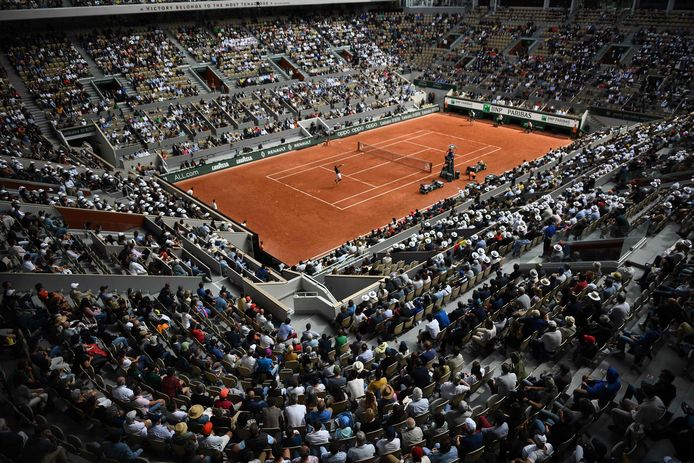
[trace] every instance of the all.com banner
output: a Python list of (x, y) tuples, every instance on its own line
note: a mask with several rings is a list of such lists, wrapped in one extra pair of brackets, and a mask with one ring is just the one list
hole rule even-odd
[[(174, 183), (252, 162), (285, 153), (290, 151), (302, 149), (317, 145), (323, 142), (324, 138), (310, 138), (244, 154), (227, 159), (220, 160), (212, 163), (167, 174), (160, 176), (167, 181)], [(341, 138), (357, 134), (366, 131), (419, 117), (439, 111), (438, 105), (429, 108), (418, 110), (395, 116), (350, 127), (335, 131), (334, 137)]]

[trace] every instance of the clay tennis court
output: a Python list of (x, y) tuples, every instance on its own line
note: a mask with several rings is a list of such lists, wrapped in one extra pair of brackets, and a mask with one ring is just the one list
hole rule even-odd
[[(258, 233), (265, 250), (290, 265), (320, 255), (349, 240), (386, 224), (393, 218), (401, 218), (416, 208), (422, 209), (442, 199), (453, 195), (468, 182), (464, 168), (481, 160), (487, 162), (487, 170), (478, 174), (478, 181), (491, 173), (501, 173), (527, 160), (535, 159), (551, 149), (570, 144), (570, 139), (538, 133), (527, 134), (517, 127), (495, 127), (490, 123), (478, 121), (471, 124), (466, 117), (437, 113), (329, 142), (328, 146), (321, 145), (280, 155), (178, 183), (184, 191), (193, 186), (196, 197), (208, 203), (215, 199), (220, 211), (240, 222), (246, 220), (249, 228)], [(419, 193), (419, 185), (437, 179), (449, 144), (456, 145), (456, 170), (461, 170), (461, 178), (425, 195)], [(433, 163), (432, 174), (419, 168), (390, 161), (368, 152), (357, 152), (358, 141), (395, 154)], [(339, 164), (344, 178), (339, 184), (335, 183), (334, 166)]]

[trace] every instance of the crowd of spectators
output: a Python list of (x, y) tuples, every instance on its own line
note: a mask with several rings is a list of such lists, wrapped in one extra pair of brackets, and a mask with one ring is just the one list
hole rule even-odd
[(212, 24), (204, 26), (199, 25), (178, 27), (177, 39), (198, 62), (209, 62), (217, 67), (240, 87), (264, 84), (279, 81), (278, 77), (272, 66), (264, 59), (268, 53), (267, 49), (260, 44), (256, 38), (240, 26), (236, 26), (229, 24)]
[[(205, 218), (207, 213), (201, 207), (187, 199), (172, 194), (163, 189), (156, 179), (124, 174), (120, 171), (111, 172), (50, 164), (40, 166), (32, 161), (26, 165), (17, 159), (2, 162), (0, 172), (4, 178), (31, 180), (56, 186), (48, 190), (29, 190), (23, 187), (15, 191), (3, 190), (3, 201), (17, 201), (17, 208), (22, 202), (109, 211), (126, 212), (174, 217)], [(105, 194), (88, 195), (89, 190), (103, 190)]]
[(115, 74), (122, 73), (130, 82), (136, 92), (131, 98), (135, 104), (141, 104), (196, 95), (198, 90), (179, 67), (182, 63), (181, 53), (168, 38), (162, 29), (135, 31), (102, 31), (85, 35), (82, 40), (87, 50), (105, 74)]
[(8, 58), (38, 104), (45, 112), (47, 118), (58, 128), (78, 124), (88, 115), (93, 115), (106, 108), (106, 101), (92, 101), (80, 82), (79, 79), (90, 75), (87, 63), (66, 37), (60, 34), (49, 37), (33, 36), (10, 45), (8, 52)]
[[(429, 275), (408, 281), (403, 273), (385, 281), (381, 288), (357, 303), (350, 301), (338, 315), (338, 334), (317, 333), (311, 325), (296, 327), (290, 318), (277, 319), (248, 295), (235, 296), (224, 286), (215, 294), (201, 283), (197, 289), (165, 285), (158, 294), (147, 295), (135, 289), (120, 293), (102, 285), (98, 292), (73, 283), (69, 292), (49, 291), (40, 284), (25, 294), (3, 283), (3, 321), (14, 328), (3, 335), (19, 339), (27, 329), (35, 334), (13, 345), (22, 359), (7, 380), (7, 390), (22, 413), (32, 418), (52, 406), (74, 419), (90, 423), (92, 436), (100, 432), (97, 442), (70, 443), (74, 452), (129, 461), (147, 451), (185, 462), (204, 456), (218, 462), (223, 454), (236, 461), (357, 461), (375, 456), (381, 459), (448, 462), (482, 453), (499, 461), (548, 461), (552, 455), (574, 452), (579, 460), (598, 462), (610, 452), (609, 437), (574, 439), (605, 413), (628, 451), (642, 437), (671, 439), (680, 459), (692, 456), (686, 444), (692, 430), (684, 422), (692, 412), (685, 406), (685, 416), (657, 425), (679, 392), (671, 370), (663, 369), (657, 379), (637, 385), (626, 384), (615, 363), (582, 378), (577, 387), (570, 389), (574, 367), (567, 361), (534, 376), (529, 366), (569, 351), (579, 365), (599, 354), (599, 346), (614, 345), (616, 357), (627, 343), (640, 361), (673, 320), (688, 324), (691, 312), (662, 310), (656, 300), (639, 334), (620, 330), (633, 314), (623, 295), (636, 274), (629, 264), (605, 276), (598, 265), (589, 271), (573, 273), (569, 264), (552, 274), (539, 266), (527, 272), (502, 272), (499, 259), (488, 264), (493, 278), (448, 314), (439, 301), (451, 296), (450, 284), (461, 285), (458, 276), (447, 279), (452, 262), (445, 257), (428, 265)], [(672, 284), (687, 286), (691, 242), (683, 240), (659, 255), (637, 283), (643, 287), (658, 284), (654, 297), (669, 297), (680, 309), (691, 306), (690, 293)], [(43, 442), (35, 448), (21, 442), (3, 451), (42, 457), (64, 453), (65, 439), (55, 426), (48, 431), (39, 423), (32, 439)], [(426, 312), (417, 350), (389, 340), (391, 327), (396, 328)], [(219, 249), (214, 224), (194, 227), (178, 220), (173, 226), (174, 234)], [(467, 365), (460, 350), (467, 347), (489, 351), (500, 345), (512, 351), (497, 369), (476, 361)], [(492, 393), (483, 404), (474, 405), (474, 393), (485, 387)], [(477, 253), (493, 247), (492, 258), (500, 243), (471, 243)], [(421, 294), (408, 303), (393, 303), (411, 292)], [(627, 389), (618, 406), (609, 408), (622, 389)], [(663, 125), (649, 133), (669, 132)], [(678, 204), (683, 208), (690, 203), (684, 197)], [(231, 259), (234, 248), (222, 251)], [(657, 151), (657, 141), (645, 152)], [(175, 246), (177, 236), (166, 238)], [(262, 266), (255, 274), (265, 277)]]
[(19, 155), (29, 158), (53, 160), (57, 160), (57, 154), (49, 143), (44, 139), (40, 129), (36, 124), (33, 117), (22, 101), (21, 97), (5, 76), (4, 72), (0, 78), (0, 85), (2, 89), (0, 93), (0, 138), (2, 147), (0, 154), (9, 155)]
[(248, 24), (249, 29), (258, 40), (266, 46), (271, 53), (283, 53), (293, 60), (295, 64), (312, 76), (332, 74), (349, 69), (348, 65), (344, 64), (333, 52), (310, 23), (302, 20), (290, 20), (278, 19), (271, 22), (260, 22)]
[[(572, 239), (599, 225), (612, 236), (624, 236), (630, 229), (628, 212), (661, 194), (664, 200), (648, 217), (654, 225), (673, 219), (687, 225), (694, 191), (690, 187), (662, 189), (659, 180), (629, 183), (628, 178), (647, 169), (667, 173), (691, 167), (691, 114), (630, 129), (587, 137), (482, 183), (471, 183), (458, 195), (343, 245), (324, 259), (302, 263), (294, 269), (312, 274), (367, 251), (367, 247), (414, 225), (419, 229), (379, 260), (369, 256), (343, 271), (348, 274), (380, 275), (386, 265), (390, 271), (377, 290), (345, 305), (337, 316), (334, 336), (268, 312), (252, 297), (224, 287), (171, 288), (167, 283), (157, 294), (80, 287), (75, 281), (66, 292), (36, 284), (34, 291), (18, 291), (5, 281), (0, 309), (0, 337), (19, 362), (3, 381), (3, 392), (35, 428), (33, 436), (22, 436), (0, 420), (0, 435), (10, 443), (1, 452), (24, 461), (68, 461), (66, 448), (86, 456), (127, 462), (149, 451), (182, 461), (219, 460), (223, 453), (234, 461), (354, 462), (377, 455), (381, 460), (448, 463), (484, 452), (492, 461), (543, 462), (566, 446), (592, 463), (609, 452), (599, 440), (574, 442), (573, 437), (603, 413), (609, 414), (615, 432), (630, 446), (644, 433), (657, 436), (655, 426), (677, 394), (672, 371), (664, 370), (653, 384), (631, 385), (617, 408), (608, 409), (624, 382), (614, 364), (569, 391), (573, 368), (564, 363), (535, 378), (526, 368), (526, 360), (553, 361), (568, 351), (579, 366), (605, 354), (620, 357), (633, 354), (636, 367), (642, 364), (670, 327), (677, 329), (675, 348), (692, 358), (690, 242), (687, 235), (649, 264), (637, 284), (653, 293), (639, 304), (627, 302), (625, 294), (636, 273), (630, 262), (605, 275), (598, 264), (588, 271), (573, 271)], [(234, 270), (257, 282), (274, 280), (270, 270), (249, 260), (224, 237), (229, 223), (208, 222), (210, 213), (185, 196), (171, 193), (154, 178), (15, 159), (0, 160), (0, 177), (46, 184), (41, 189), (7, 188), (0, 191), (0, 200), (12, 203), (0, 218), (7, 257), (18, 271), (70, 274), (92, 258), (57, 216), (26, 211), (24, 204), (65, 206), (151, 215), (162, 233), (113, 236), (97, 230), (99, 240), (122, 247), (116, 259), (130, 275), (210, 276), (179, 249), (184, 239), (215, 258), (223, 273)], [(136, 134), (145, 144), (161, 142), (214, 127), (270, 119), (287, 105), (298, 111), (326, 106), (338, 115), (404, 103), (414, 90), (386, 69), (315, 80), (189, 105), (172, 103), (165, 109), (136, 110), (126, 126), (115, 125), (111, 112), (98, 121), (114, 144), (130, 144)], [(165, 97), (171, 81), (145, 83), (155, 75), (175, 73), (181, 59), (161, 30), (87, 37), (88, 49), (102, 69), (127, 75), (146, 102)], [(86, 65), (67, 41), (13, 46), (9, 57), (26, 82), (34, 80), (45, 104), (58, 103), (57, 120), (94, 108), (67, 109), (48, 82), (64, 78), (72, 85)], [(401, 59), (444, 37), (452, 17), (365, 13), (361, 18), (377, 47)], [(251, 25), (255, 35), (274, 51), (286, 53), (310, 73), (330, 72), (336, 58), (308, 21)], [(31, 122), (9, 84), (0, 95), (4, 116), (1, 136), (17, 147), (41, 155), (41, 139), (31, 133)], [(518, 64), (544, 98), (578, 94), (574, 82), (552, 85), (561, 75), (521, 56)], [(542, 242), (544, 260), (562, 264), (558, 270), (502, 271), (504, 255), (517, 256), (532, 243)], [(86, 425), (99, 443), (66, 443), (59, 426), (49, 427), (38, 416), (57, 411)], [(681, 459), (691, 458), (691, 408), (657, 432), (670, 439)], [(208, 136), (199, 142), (208, 146), (287, 129), (290, 118)], [(438, 251), (413, 277), (393, 265), (398, 251)], [(475, 352), (512, 351), (497, 370), (477, 361), (466, 365), (460, 350), (469, 346)], [(397, 343), (399, 334), (421, 321), (417, 350)], [(591, 44), (579, 41), (572, 66), (588, 66)], [(641, 328), (627, 325), (641, 306), (651, 309)], [(174, 154), (190, 154), (201, 146), (189, 140), (173, 146)], [(473, 393), (487, 387), (493, 395), (484, 404), (472, 407)], [(337, 41), (365, 30), (354, 24), (328, 40)], [(604, 188), (596, 181), (616, 171), (614, 187)], [(449, 312), (446, 305), (464, 292), (473, 289), (469, 301), (458, 300)], [(217, 36), (233, 47), (237, 38), (225, 29)], [(481, 202), (479, 195), (505, 185), (496, 197)], [(454, 210), (466, 199), (475, 200), (467, 210)], [(509, 88), (504, 76), (493, 85)], [(686, 59), (675, 64), (686, 75)], [(552, 194), (559, 186), (570, 184), (561, 194)], [(482, 59), (480, 66), (492, 66), (496, 61)], [(653, 44), (648, 34), (636, 38)]]

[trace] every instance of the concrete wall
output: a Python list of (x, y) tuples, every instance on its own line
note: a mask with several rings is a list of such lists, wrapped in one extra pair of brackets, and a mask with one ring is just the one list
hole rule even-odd
[(321, 296), (301, 294), (295, 296), (293, 301), (294, 307), (294, 313), (304, 315), (320, 316), (329, 322), (333, 321), (337, 313), (335, 306)]
[(257, 286), (262, 288), (267, 293), (275, 298), (279, 301), (301, 290), (301, 278), (300, 277), (288, 281), (263, 283), (258, 283)]
[(173, 287), (181, 286), (194, 291), (202, 278), (197, 277), (154, 276), (150, 275), (145, 277), (139, 276), (111, 274), (107, 276), (99, 274), (89, 275), (74, 274), (70, 275), (47, 273), (38, 274), (32, 273), (1, 273), (0, 278), (4, 281), (9, 281), (15, 289), (22, 291), (30, 291), (34, 289), (35, 284), (40, 282), (50, 291), (60, 290), (66, 293), (70, 291), (70, 284), (76, 282), (80, 284), (80, 288), (96, 290), (102, 285), (107, 284), (111, 290), (124, 291), (130, 288), (151, 294), (157, 294), (167, 282)]
[(245, 295), (250, 295), (254, 302), (264, 309), (267, 312), (271, 313), (276, 321), (283, 321), (290, 313), (286, 306), (285, 306), (271, 294), (267, 292), (264, 288), (259, 285), (251, 284), (248, 280), (244, 280), (242, 286), (244, 296)]
[(97, 225), (101, 225), (103, 230), (113, 231), (118, 232), (136, 228), (142, 227), (145, 219), (144, 215), (127, 213), (101, 211), (88, 209), (57, 207), (57, 211), (61, 214), (66, 224), (69, 228), (84, 229), (87, 223), (91, 224), (92, 229)]
[(340, 301), (346, 300), (356, 293), (378, 282), (382, 279), (382, 276), (350, 275), (326, 275), (324, 279), (324, 284), (330, 291), (335, 298)]

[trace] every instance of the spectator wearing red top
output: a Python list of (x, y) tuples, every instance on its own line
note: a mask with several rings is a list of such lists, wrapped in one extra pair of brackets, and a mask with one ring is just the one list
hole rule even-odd
[(218, 400), (215, 401), (214, 406), (216, 408), (220, 408), (228, 411), (233, 407), (233, 403), (228, 399), (228, 395), (229, 391), (227, 388), (224, 388), (220, 391)]
[(162, 377), (161, 387), (161, 391), (168, 396), (173, 398), (182, 393), (184, 384), (175, 374), (175, 368), (168, 368), (166, 376)]
[(572, 290), (574, 294), (579, 294), (588, 286), (588, 282), (586, 276), (582, 274), (580, 275), (579, 276), (579, 281), (573, 286)]
[(191, 335), (202, 344), (204, 344), (206, 336), (204, 332), (202, 331), (198, 325), (196, 325), (192, 327), (191, 331)]

